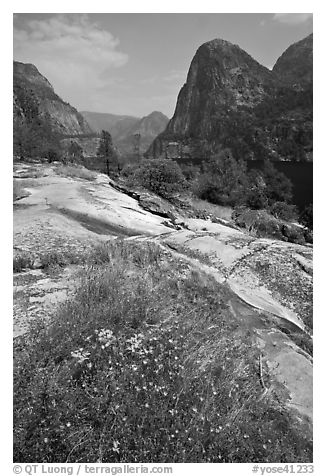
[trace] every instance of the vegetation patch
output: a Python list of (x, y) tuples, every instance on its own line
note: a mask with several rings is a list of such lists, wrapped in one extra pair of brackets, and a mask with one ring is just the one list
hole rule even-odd
[(208, 277), (188, 270), (188, 266), (171, 258), (153, 244), (139, 244), (116, 240), (93, 251), (83, 269), (74, 295), (60, 307), (49, 325), (37, 321), (31, 326), (29, 334), (17, 341), (15, 352), (14, 381), (14, 461), (69, 462), (307, 462), (312, 460), (312, 446), (307, 433), (282, 405), (274, 393), (264, 394), (260, 381), (258, 359), (249, 330), (244, 336), (228, 307), (229, 290)]
[(169, 159), (146, 159), (136, 166), (127, 166), (123, 171), (123, 175), (128, 178), (128, 183), (133, 186), (141, 186), (151, 191), (164, 198), (168, 198), (181, 191), (188, 185), (183, 174), (177, 162)]
[(75, 165), (61, 165), (56, 168), (56, 172), (60, 175), (69, 177), (74, 178), (78, 178), (86, 180), (90, 180), (92, 181), (96, 179), (96, 173), (93, 172), (81, 166)]
[(31, 255), (27, 253), (21, 253), (16, 255), (15, 255), (13, 259), (13, 272), (16, 273), (22, 272), (24, 270), (29, 269), (33, 267), (33, 263), (34, 261)]

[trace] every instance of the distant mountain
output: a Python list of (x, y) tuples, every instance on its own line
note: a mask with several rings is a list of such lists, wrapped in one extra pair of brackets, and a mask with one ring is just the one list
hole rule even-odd
[(191, 63), (186, 82), (179, 93), (175, 112), (165, 129), (154, 141), (147, 152), (150, 157), (168, 156), (184, 161), (203, 161), (221, 148), (229, 148), (237, 159), (262, 159), (269, 158), (273, 160), (311, 160), (312, 156), (312, 35), (307, 38), (291, 46), (277, 62), (273, 71), (268, 70), (238, 46), (221, 39), (212, 40), (199, 47)]
[(132, 116), (124, 115), (116, 115), (108, 113), (101, 113), (85, 111), (81, 111), (81, 113), (86, 120), (90, 126), (95, 132), (99, 132), (103, 130), (106, 130), (110, 132), (113, 138), (117, 138), (127, 130), (137, 123), (141, 118)]
[(37, 119), (38, 116), (41, 120), (46, 118), (53, 131), (61, 135), (83, 135), (93, 133), (87, 122), (79, 112), (72, 106), (63, 100), (55, 93), (53, 88), (49, 81), (43, 76), (33, 64), (27, 64), (14, 61), (13, 68), (13, 95), (14, 105), (13, 109), (14, 115), (14, 123), (22, 123)]
[(117, 146), (121, 153), (129, 154), (133, 154), (136, 141), (135, 134), (140, 134), (139, 143), (141, 153), (145, 152), (156, 136), (164, 130), (169, 120), (165, 115), (160, 112), (156, 111), (142, 118), (124, 115), (115, 115), (107, 113), (100, 113), (84, 111), (81, 113), (95, 132), (99, 132), (102, 130), (108, 130), (112, 136), (114, 144)]

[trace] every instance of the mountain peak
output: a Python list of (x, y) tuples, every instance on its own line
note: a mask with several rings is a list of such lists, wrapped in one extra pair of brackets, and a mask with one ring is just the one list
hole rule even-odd
[(302, 86), (312, 83), (313, 77), (313, 34), (311, 34), (301, 40), (289, 46), (279, 58), (273, 68), (273, 72), (282, 80), (293, 85)]
[(148, 152), (149, 156), (169, 155), (169, 146), (177, 141), (179, 145), (173, 153), (183, 158), (206, 158), (221, 148), (230, 148), (236, 158), (260, 159), (265, 157), (277, 160), (310, 160), (312, 147), (312, 129), (311, 92), (302, 88), (295, 88), (291, 81), (285, 81), (285, 77), (292, 79), (293, 75), (305, 80), (312, 79), (312, 34), (288, 48), (271, 71), (260, 64), (239, 46), (222, 39), (214, 39), (203, 44), (198, 48), (193, 58), (188, 72), (186, 84), (180, 90), (175, 111), (165, 130), (154, 142)]

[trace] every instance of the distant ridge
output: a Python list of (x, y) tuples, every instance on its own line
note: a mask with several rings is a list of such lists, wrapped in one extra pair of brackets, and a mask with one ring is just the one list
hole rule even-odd
[(154, 111), (148, 115), (141, 118), (127, 115), (116, 115), (108, 113), (101, 113), (86, 111), (80, 112), (90, 125), (94, 131), (99, 132), (102, 130), (108, 130), (110, 133), (116, 146), (119, 148), (120, 152), (130, 154), (134, 152), (135, 140), (135, 134), (140, 134), (140, 153), (145, 152), (156, 136), (164, 130), (169, 120), (164, 114), (158, 111)]

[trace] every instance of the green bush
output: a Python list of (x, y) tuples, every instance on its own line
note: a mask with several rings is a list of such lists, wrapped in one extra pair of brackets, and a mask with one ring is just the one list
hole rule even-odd
[(15, 273), (19, 273), (26, 269), (31, 268), (33, 264), (33, 261), (32, 256), (26, 253), (22, 253), (15, 256), (14, 255), (13, 262), (13, 272)]
[(263, 177), (266, 184), (266, 188), (265, 192), (268, 199), (269, 205), (271, 205), (275, 202), (285, 202), (290, 203), (293, 197), (292, 192), (293, 186), (291, 181), (283, 173), (278, 171), (270, 161), (265, 161), (263, 170), (262, 171)]
[(135, 170), (131, 177), (131, 182), (134, 184), (139, 185), (165, 198), (169, 198), (172, 195), (183, 190), (186, 186), (186, 181), (178, 164), (174, 161), (170, 159), (146, 159), (140, 163), (140, 164)]
[(197, 195), (201, 198), (215, 204), (222, 205), (228, 205), (233, 206), (244, 202), (244, 193), (248, 186), (248, 182), (246, 174), (246, 167), (244, 162), (236, 161), (228, 149), (224, 149), (218, 154), (212, 157), (208, 162), (203, 164), (203, 173), (198, 180), (198, 188)]
[(296, 220), (298, 219), (298, 211), (295, 205), (291, 205), (285, 202), (274, 202), (269, 208), (270, 213), (277, 218), (285, 221)]

